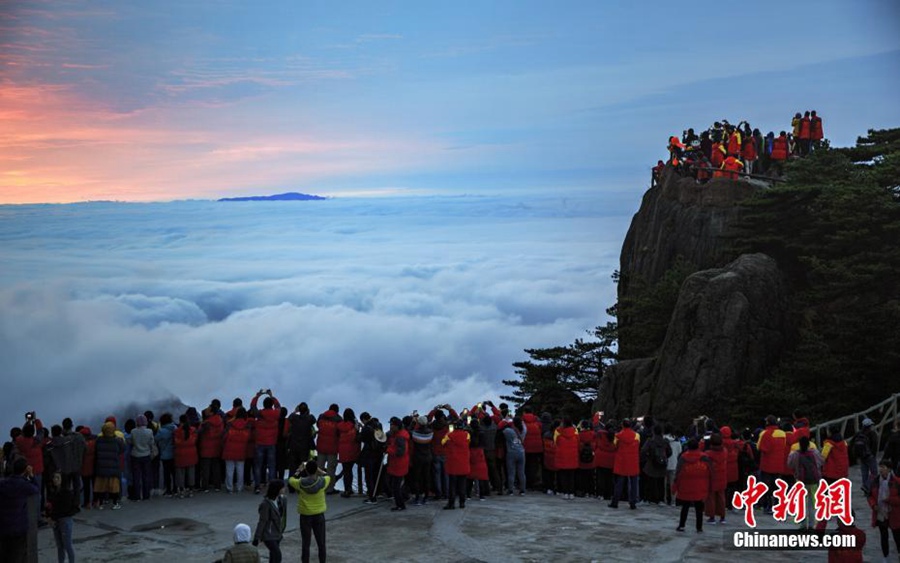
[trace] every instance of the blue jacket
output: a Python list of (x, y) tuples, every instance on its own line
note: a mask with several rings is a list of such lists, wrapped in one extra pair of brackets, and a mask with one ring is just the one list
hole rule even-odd
[(28, 533), (28, 515), (27, 504), (29, 496), (36, 495), (40, 492), (37, 485), (21, 476), (14, 476), (0, 480), (0, 535), (7, 536), (22, 536)]
[(160, 455), (160, 459), (165, 460), (170, 460), (174, 459), (175, 452), (174, 439), (174, 432), (176, 428), (175, 423), (171, 423), (160, 428), (156, 435), (156, 440)]

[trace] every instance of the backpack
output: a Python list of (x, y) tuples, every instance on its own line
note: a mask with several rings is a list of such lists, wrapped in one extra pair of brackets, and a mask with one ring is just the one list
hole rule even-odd
[(594, 452), (592, 447), (590, 443), (583, 443), (579, 450), (579, 462), (585, 464), (589, 464), (593, 463), (594, 459)]
[(652, 445), (650, 459), (652, 465), (658, 468), (666, 468), (668, 465), (668, 458), (669, 454), (668, 451), (669, 447), (667, 443), (662, 442), (658, 442)]
[(864, 433), (860, 432), (854, 436), (852, 444), (854, 455), (858, 460), (864, 460), (871, 456), (871, 452), (869, 446), (869, 442), (868, 438)]
[(821, 474), (815, 458), (812, 452), (808, 450), (805, 452), (800, 452), (798, 456), (797, 480), (805, 484), (817, 484), (821, 478)]

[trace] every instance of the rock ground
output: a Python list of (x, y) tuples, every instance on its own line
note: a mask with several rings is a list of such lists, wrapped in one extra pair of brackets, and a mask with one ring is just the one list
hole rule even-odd
[[(522, 497), (490, 496), (486, 501), (470, 500), (465, 510), (443, 510), (438, 502), (396, 513), (388, 511), (391, 502), (384, 500), (375, 506), (362, 504), (363, 497), (342, 498), (329, 495), (327, 516), (328, 560), (336, 563), (362, 561), (463, 562), (689, 561), (712, 562), (729, 560), (779, 562), (801, 562), (826, 561), (825, 551), (736, 551), (725, 547), (726, 533), (745, 528), (740, 512), (729, 513), (726, 526), (705, 526), (703, 535), (694, 533), (689, 523), (687, 533), (676, 533), (678, 511), (674, 507), (643, 504), (631, 511), (625, 502), (616, 511), (597, 499), (564, 500), (560, 497), (534, 493)], [(142, 503), (126, 502), (121, 510), (83, 511), (75, 517), (75, 551), (79, 562), (149, 562), (206, 563), (219, 559), (231, 542), (231, 531), (237, 522), (245, 522), (255, 529), (259, 497), (247, 492), (237, 495), (212, 492), (185, 499), (156, 498)], [(877, 533), (869, 527), (869, 510), (856, 485), (853, 500), (861, 528), (868, 532), (866, 560), (880, 558)], [(297, 496), (288, 496), (292, 509), (282, 547), (286, 562), (300, 559), (299, 519), (293, 509)], [(56, 550), (50, 528), (39, 531), (40, 562), (55, 560)], [(794, 524), (777, 524), (771, 517), (757, 513), (761, 528), (792, 529)], [(261, 560), (267, 561), (267, 549), (260, 547)], [(312, 560), (317, 560), (313, 545)]]

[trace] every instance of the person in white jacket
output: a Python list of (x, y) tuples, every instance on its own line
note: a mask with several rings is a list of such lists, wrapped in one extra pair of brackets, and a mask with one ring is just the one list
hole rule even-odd
[(664, 437), (668, 442), (672, 452), (668, 459), (665, 486), (666, 504), (673, 505), (672, 490), (672, 485), (674, 482), (677, 465), (679, 457), (682, 451), (682, 443), (679, 435), (678, 437), (671, 423), (666, 423), (664, 430)]

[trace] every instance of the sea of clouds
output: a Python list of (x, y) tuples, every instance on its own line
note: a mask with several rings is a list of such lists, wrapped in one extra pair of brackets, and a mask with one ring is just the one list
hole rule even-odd
[(21, 423), (24, 411), (35, 409), (48, 422), (172, 396), (202, 408), (215, 396), (227, 406), (236, 395), (248, 399), (258, 388), (271, 388), (289, 409), (304, 400), (318, 413), (334, 402), (385, 417), (429, 408), (438, 403), (469, 404), (510, 392), (500, 381), (513, 376), (512, 362), (526, 359), (525, 348), (567, 344), (605, 320), (604, 309), (615, 301), (615, 287), (610, 280), (631, 215), (585, 195), (344, 198), (307, 202), (246, 202), (92, 203), (65, 205), (0, 206), (0, 423), (5, 429)]

